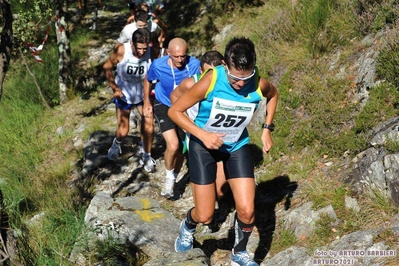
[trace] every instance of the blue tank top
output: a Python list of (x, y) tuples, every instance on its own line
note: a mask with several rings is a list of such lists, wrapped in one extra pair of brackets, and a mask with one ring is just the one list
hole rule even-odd
[(173, 68), (168, 64), (169, 56), (164, 56), (154, 60), (151, 65), (148, 71), (147, 75), (147, 79), (149, 82), (156, 81), (155, 90), (155, 96), (158, 101), (164, 105), (171, 106), (170, 95), (177, 85), (179, 85), (182, 80), (200, 72), (200, 61), (193, 57), (187, 56), (186, 60), (186, 64), (182, 69)]
[[(226, 115), (228, 112), (228, 104), (224, 109), (227, 112), (223, 112), (223, 106), (219, 107), (224, 102), (233, 103), (234, 108), (246, 108), (245, 105), (248, 104), (252, 105), (256, 109), (259, 103), (263, 99), (263, 95), (260, 89), (258, 71), (256, 67), (256, 73), (244, 87), (239, 90), (235, 90), (230, 86), (224, 66), (218, 66), (213, 69), (213, 77), (210, 85), (203, 100), (199, 102), (199, 111), (194, 123), (201, 128), (203, 128), (207, 125), (208, 121), (214, 121), (213, 126), (223, 126), (228, 129), (229, 128), (239, 127), (239, 125), (243, 119), (251, 119), (253, 115), (253, 112), (248, 112), (247, 118), (244, 118), (245, 112), (241, 113), (239, 117), (232, 115)], [(223, 152), (232, 152), (249, 143), (249, 137), (247, 129), (245, 127), (241, 134), (236, 141), (225, 141), (221, 148), (219, 150)], [(203, 144), (197, 138), (193, 137), (194, 141)], [(239, 107), (242, 102), (244, 107)], [(211, 112), (213, 108), (215, 112)], [(216, 112), (215, 109), (219, 109)], [(212, 113), (214, 115), (210, 117)]]

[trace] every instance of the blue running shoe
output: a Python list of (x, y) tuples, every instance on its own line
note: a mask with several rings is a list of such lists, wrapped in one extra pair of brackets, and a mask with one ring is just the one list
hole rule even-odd
[(234, 254), (234, 248), (232, 251), (231, 264), (231, 266), (258, 266), (258, 264), (251, 258), (247, 252), (248, 251), (241, 251)]
[(193, 242), (194, 240), (193, 235), (195, 231), (195, 227), (194, 229), (188, 229), (185, 224), (185, 220), (187, 219), (183, 219), (180, 225), (180, 230), (179, 235), (176, 240), (175, 243), (175, 251), (178, 252), (182, 252), (190, 250), (193, 246)]
[(120, 154), (122, 154), (122, 151), (120, 146), (121, 145), (116, 142), (116, 140), (115, 138), (112, 144), (111, 148), (109, 148), (108, 153), (108, 159), (114, 161), (119, 159)]
[(151, 157), (149, 156), (143, 156), (140, 160), (139, 162), (141, 166), (143, 166), (146, 171), (151, 173), (154, 172), (155, 172), (156, 161)]

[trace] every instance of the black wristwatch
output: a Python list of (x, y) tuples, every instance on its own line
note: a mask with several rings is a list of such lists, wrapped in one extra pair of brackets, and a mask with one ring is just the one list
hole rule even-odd
[(273, 123), (271, 124), (262, 124), (262, 128), (266, 128), (270, 130), (271, 132), (274, 131), (274, 124)]

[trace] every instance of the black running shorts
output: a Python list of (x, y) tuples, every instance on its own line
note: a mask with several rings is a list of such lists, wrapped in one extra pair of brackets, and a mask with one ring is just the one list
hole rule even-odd
[(191, 138), (189, 144), (189, 162), (190, 182), (200, 185), (212, 184), (216, 179), (216, 170), (217, 168), (216, 163), (219, 161), (223, 161), (224, 170), (227, 180), (233, 178), (254, 178), (254, 171), (252, 161), (252, 159), (248, 145), (243, 146), (238, 150), (231, 153), (227, 153), (216, 150), (210, 150), (198, 143), (198, 139)]
[(168, 115), (168, 111), (170, 107), (159, 102), (159, 101), (155, 99), (153, 105), (153, 110), (155, 118), (158, 122), (161, 133), (165, 132), (171, 129), (175, 129), (179, 138), (181, 142), (185, 140), (185, 135), (184, 131), (180, 128), (170, 119)]

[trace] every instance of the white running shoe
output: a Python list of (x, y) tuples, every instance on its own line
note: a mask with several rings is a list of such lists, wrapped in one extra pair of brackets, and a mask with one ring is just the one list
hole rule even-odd
[(174, 196), (174, 192), (175, 178), (166, 177), (165, 180), (164, 186), (161, 192), (161, 195), (166, 197), (168, 198), (172, 198)]

